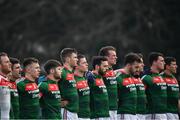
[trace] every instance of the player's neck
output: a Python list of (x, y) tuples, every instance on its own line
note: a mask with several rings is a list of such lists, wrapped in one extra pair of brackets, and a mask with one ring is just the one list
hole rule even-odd
[(3, 73), (5, 72), (0, 71), (0, 75), (1, 75), (6, 78), (8, 74)]
[(25, 76), (25, 78), (29, 80), (34, 82), (35, 80), (30, 74), (26, 73)]
[(124, 68), (123, 68), (125, 73), (128, 74), (130, 74), (129, 69), (126, 65)]
[(84, 76), (84, 72), (82, 72), (76, 69), (74, 72), (75, 75), (82, 77)]
[(99, 71), (97, 70), (93, 70), (93, 74), (94, 73), (97, 75), (99, 75)]
[(164, 72), (165, 74), (170, 76), (171, 75), (173, 74), (168, 70), (164, 70)]
[(64, 67), (69, 70), (72, 71), (73, 70), (73, 66), (72, 68), (68, 63), (64, 63)]
[(57, 81), (55, 77), (53, 76), (55, 75), (50, 74), (46, 76), (48, 77), (47, 78), (50, 80)]
[(151, 67), (151, 72), (155, 73), (159, 73), (160, 72), (156, 67), (152, 66)]
[(16, 78), (12, 77), (14, 76), (10, 74), (11, 75), (8, 75), (9, 80), (12, 81), (16, 81)]

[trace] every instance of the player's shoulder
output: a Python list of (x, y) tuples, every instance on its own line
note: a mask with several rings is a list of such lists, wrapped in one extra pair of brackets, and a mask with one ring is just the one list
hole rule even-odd
[(116, 77), (121, 77), (119, 76), (126, 75), (127, 74), (123, 68), (115, 70), (114, 70)]
[(46, 79), (45, 81), (43, 81), (40, 83), (38, 85), (39, 88), (43, 88), (48, 86), (48, 83)]
[(17, 86), (19, 84), (24, 84), (25, 77), (22, 77), (18, 79), (17, 78), (16, 82)]

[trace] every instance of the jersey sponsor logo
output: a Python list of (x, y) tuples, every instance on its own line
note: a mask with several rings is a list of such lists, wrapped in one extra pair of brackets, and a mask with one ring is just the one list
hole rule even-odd
[(58, 91), (59, 89), (57, 85), (58, 84), (48, 84), (48, 90), (51, 91)]
[(165, 83), (166, 81), (167, 87), (169, 87), (171, 91), (179, 91), (179, 85), (176, 79), (174, 78), (164, 78)]
[(133, 79), (129, 77), (130, 78), (127, 78), (123, 79), (123, 86), (128, 86), (126, 85), (134, 84), (134, 83)]
[(88, 87), (87, 80), (82, 80), (84, 81), (78, 81), (76, 84), (77, 89), (81, 89), (86, 88)]
[(32, 91), (38, 89), (38, 87), (36, 83), (28, 83), (27, 85), (26, 83), (25, 90), (26, 91)]
[(168, 84), (178, 84), (177, 80), (174, 78), (164, 78), (164, 81)]
[(66, 79), (67, 80), (69, 81), (74, 80), (74, 74), (67, 74)]
[(10, 82), (6, 79), (2, 78), (0, 78), (0, 86), (10, 86)]
[(140, 78), (133, 78), (134, 84), (142, 84), (142, 82)]
[(139, 78), (133, 78), (134, 83), (136, 86), (137, 90), (139, 90), (144, 91), (145, 89), (145, 88), (144, 84), (143, 84), (141, 79)]
[(159, 76), (157, 77), (153, 77), (153, 83), (164, 83), (166, 82), (162, 79), (163, 78)]
[(96, 86), (104, 86), (104, 83), (102, 79), (97, 79), (95, 80)]
[(112, 70), (110, 70), (106, 72), (104, 76), (105, 77), (114, 77), (115, 75), (114, 71)]

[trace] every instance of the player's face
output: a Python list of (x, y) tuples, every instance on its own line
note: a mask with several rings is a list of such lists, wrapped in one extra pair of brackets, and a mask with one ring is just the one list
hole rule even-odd
[(7, 74), (11, 72), (11, 65), (12, 65), (8, 57), (9, 56), (2, 56), (0, 57), (1, 61), (0, 64), (0, 68), (3, 73)]
[(77, 60), (78, 62), (77, 55), (76, 53), (72, 53), (70, 57), (70, 64), (72, 67), (76, 67), (77, 65)]
[(109, 68), (108, 61), (102, 61), (100, 66), (99, 67), (99, 74), (104, 75)]
[(157, 69), (162, 70), (164, 69), (165, 61), (164, 63), (164, 58), (161, 56), (159, 56), (156, 62), (155, 62)]
[(39, 63), (31, 63), (33, 64), (29, 65), (27, 69), (28, 69), (28, 73), (35, 79), (37, 79), (39, 77), (40, 73), (40, 68)]
[(140, 72), (143, 72), (144, 68), (144, 62), (142, 58), (141, 59), (140, 68)]
[(169, 67), (169, 68), (171, 72), (171, 73), (176, 74), (177, 72), (177, 67), (178, 67), (175, 61), (173, 61), (173, 63), (172, 61)]
[(58, 80), (59, 79), (61, 78), (61, 75), (63, 67), (61, 66), (59, 66), (55, 68), (54, 71), (55, 71), (54, 74), (54, 78)]
[(13, 78), (17, 79), (21, 77), (22, 68), (21, 67), (19, 63), (15, 64), (14, 64), (12, 68), (12, 74)]
[(132, 64), (131, 63), (130, 72), (132, 75), (139, 75), (141, 71), (140, 72), (141, 67), (141, 63), (135, 62)]
[(79, 71), (84, 72), (88, 71), (88, 64), (86, 58), (81, 58), (79, 61), (79, 63), (77, 67), (78, 70), (79, 68)]
[(107, 56), (108, 62), (110, 66), (115, 65), (117, 61), (117, 56), (115, 51), (111, 50), (108, 52), (110, 54)]

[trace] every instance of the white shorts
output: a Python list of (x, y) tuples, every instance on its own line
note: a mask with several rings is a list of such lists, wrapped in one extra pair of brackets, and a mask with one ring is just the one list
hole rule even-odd
[(61, 112), (62, 118), (64, 120), (78, 120), (78, 116), (77, 113), (75, 113), (71, 112), (64, 108), (61, 108)]
[(120, 120), (137, 120), (137, 116), (132, 114), (117, 114), (117, 119)]
[(108, 117), (99, 117), (101, 118), (90, 119), (93, 120), (110, 120), (110, 118)]
[(136, 114), (137, 118), (137, 120), (146, 120), (146, 114)]
[(110, 116), (110, 120), (117, 120), (117, 110), (112, 111), (114, 110), (110, 110), (109, 112)]
[(0, 86), (0, 118), (1, 120), (4, 119), (9, 119), (10, 107), (10, 103), (11, 105), (10, 100), (10, 89), (7, 87)]
[(178, 114), (172, 113), (166, 113), (167, 117), (168, 120), (179, 120), (179, 118)]
[(78, 120), (90, 120), (90, 118), (78, 118)]
[(167, 120), (167, 117), (165, 113), (161, 114), (147, 114), (146, 116), (146, 120)]

